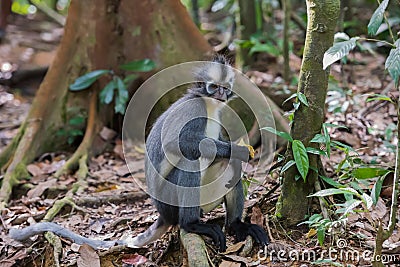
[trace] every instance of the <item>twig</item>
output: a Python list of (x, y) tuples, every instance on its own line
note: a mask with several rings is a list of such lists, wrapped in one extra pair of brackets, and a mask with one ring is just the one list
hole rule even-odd
[(66, 18), (55, 11), (47, 6), (45, 3), (39, 0), (30, 0), (30, 2), (34, 5), (41, 11), (51, 18), (56, 22), (62, 26), (64, 26), (66, 21)]

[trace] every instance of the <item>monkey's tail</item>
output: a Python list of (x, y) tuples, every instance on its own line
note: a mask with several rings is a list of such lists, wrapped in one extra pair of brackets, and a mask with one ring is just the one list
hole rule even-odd
[(13, 228), (9, 230), (9, 235), (11, 238), (21, 242), (35, 235), (41, 234), (45, 232), (52, 232), (57, 235), (62, 237), (71, 239), (76, 243), (81, 245), (86, 243), (87, 244), (95, 249), (106, 249), (111, 247), (119, 243), (119, 241), (108, 241), (96, 240), (84, 237), (73, 232), (55, 223), (49, 222), (41, 222), (22, 229), (17, 229)]
[(144, 232), (140, 234), (135, 237), (127, 237), (117, 242), (122, 245), (126, 245), (128, 247), (135, 248), (139, 248), (144, 246), (160, 238), (163, 234), (167, 232), (170, 226), (170, 225), (165, 223), (163, 219), (159, 216), (158, 219)]
[(116, 245), (125, 245), (129, 247), (136, 248), (142, 247), (160, 238), (168, 229), (171, 225), (168, 225), (159, 217), (146, 231), (135, 237), (128, 237), (123, 239), (112, 241), (105, 241), (92, 239), (81, 236), (55, 223), (49, 222), (41, 222), (22, 229), (11, 228), (8, 235), (13, 239), (22, 242), (33, 236), (47, 232), (52, 232), (59, 236), (70, 239), (74, 242), (81, 245), (83, 244), (87, 244), (95, 249), (107, 249)]

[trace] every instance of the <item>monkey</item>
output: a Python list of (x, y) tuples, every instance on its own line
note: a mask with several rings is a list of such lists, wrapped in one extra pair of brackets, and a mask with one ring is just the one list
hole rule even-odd
[(23, 229), (11, 229), (9, 234), (14, 240), (22, 241), (34, 235), (47, 231), (51, 231), (58, 235), (69, 238), (79, 244), (86, 243), (94, 248), (108, 248), (115, 245), (124, 245), (134, 248), (143, 247), (160, 238), (172, 226), (178, 226), (186, 232), (209, 236), (222, 253), (226, 248), (226, 238), (219, 225), (200, 222), (202, 215), (223, 204), (226, 210), (225, 223), (226, 230), (234, 235), (237, 241), (242, 241), (249, 235), (258, 243), (262, 245), (269, 245), (269, 239), (265, 231), (260, 226), (242, 221), (245, 197), (241, 179), (242, 171), (242, 162), (248, 162), (254, 155), (254, 151), (251, 146), (247, 146), (228, 141), (223, 137), (220, 119), (220, 114), (228, 102), (235, 97), (233, 90), (235, 74), (227, 59), (223, 56), (217, 55), (212, 62), (205, 63), (195, 76), (196, 80), (189, 88), (186, 94), (174, 103), (157, 119), (149, 133), (146, 141), (145, 174), (148, 191), (159, 214), (158, 219), (144, 232), (135, 237), (129, 237), (114, 241), (99, 241), (82, 237), (54, 223), (46, 222), (33, 225)]

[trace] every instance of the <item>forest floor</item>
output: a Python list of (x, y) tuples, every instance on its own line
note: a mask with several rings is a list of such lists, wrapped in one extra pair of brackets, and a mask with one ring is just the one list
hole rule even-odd
[[(397, 97), (398, 93), (384, 69), (385, 57), (379, 54), (359, 51), (351, 54), (346, 65), (333, 64), (327, 102), (326, 122), (342, 125), (348, 128), (329, 128), (332, 139), (352, 147), (354, 151), (349, 153), (347, 159), (353, 159), (357, 166), (368, 164), (393, 169), (395, 159), (394, 150), (397, 143), (396, 131), (397, 117), (395, 107), (387, 101), (367, 102), (367, 94), (377, 93)], [(89, 171), (84, 190), (75, 194), (73, 199), (76, 206), (69, 206), (61, 211), (54, 221), (67, 228), (85, 236), (100, 239), (117, 239), (127, 232), (136, 235), (144, 230), (156, 220), (157, 214), (149, 198), (141, 190), (136, 181), (144, 181), (144, 151), (138, 147), (133, 150), (136, 161), (130, 171), (125, 164), (121, 141), (118, 136), (113, 139), (114, 148), (90, 160)], [(61, 27), (42, 18), (30, 19), (16, 16), (8, 29), (7, 38), (0, 46), (0, 152), (16, 134), (27, 113), (34, 94), (40, 83), (44, 69), (50, 64), (63, 31)], [(77, 179), (74, 175), (66, 175), (57, 179), (53, 177), (54, 172), (60, 168), (70, 154), (65, 151), (44, 154), (27, 167), (31, 177), (22, 181), (13, 192), (13, 197), (6, 211), (1, 214), (0, 237), (0, 266), (52, 266), (53, 249), (43, 236), (38, 236), (23, 245), (6, 236), (10, 227), (25, 226), (41, 221), (50, 207), (65, 195)], [(261, 185), (251, 185), (249, 192), (249, 198), (246, 202), (247, 219), (262, 225), (268, 230), (272, 243), (269, 249), (304, 252), (311, 250), (320, 256), (339, 239), (345, 241), (346, 253), (373, 252), (376, 224), (379, 219), (387, 226), (390, 207), (391, 188), (388, 174), (378, 202), (369, 212), (357, 212), (349, 215), (346, 229), (338, 228), (336, 233), (328, 233), (323, 247), (319, 245), (315, 234), (303, 227), (293, 229), (291, 233), (285, 232), (277, 222), (272, 219), (280, 190), (269, 191), (278, 184), (277, 173), (270, 174), (267, 169), (259, 170), (250, 167), (244, 170), (247, 177), (260, 178), (265, 182)], [(179, 245), (179, 236), (175, 229), (147, 248), (119, 251), (99, 251), (103, 266), (136, 266), (140, 262), (153, 263), (157, 266), (180, 266), (182, 262), (182, 249)], [(218, 254), (212, 246), (208, 246), (211, 259), (223, 266), (271, 266), (299, 266), (303, 264), (318, 263), (317, 259), (281, 260), (277, 257), (261, 259), (255, 247), (251, 253), (243, 254), (245, 241), (235, 245), (229, 236), (227, 254)], [(351, 177), (352, 166), (336, 171), (338, 165), (347, 157), (342, 150), (333, 149), (330, 158), (323, 160), (327, 175), (337, 180), (351, 182), (369, 191), (375, 180), (357, 181)], [(271, 60), (270, 56), (265, 64), (267, 68), (249, 72), (249, 76), (261, 87), (268, 88), (280, 81), (281, 59)], [(83, 253), (79, 246), (63, 238), (63, 247), (60, 262), (63, 266), (78, 265), (95, 260), (97, 255), (90, 251)], [(400, 233), (398, 224), (394, 233), (385, 246), (385, 253), (399, 256)], [(365, 258), (353, 259), (338, 258), (336, 262), (353, 266), (365, 266), (370, 264)], [(222, 207), (205, 216), (205, 220), (223, 224), (224, 213)], [(16, 72), (38, 70), (32, 79), (10, 80)], [(302, 60), (292, 54), (292, 69), (297, 76)], [(327, 261), (325, 265), (330, 266), (333, 262)], [(315, 211), (320, 210), (316, 202)], [(285, 109), (292, 108), (286, 104)]]

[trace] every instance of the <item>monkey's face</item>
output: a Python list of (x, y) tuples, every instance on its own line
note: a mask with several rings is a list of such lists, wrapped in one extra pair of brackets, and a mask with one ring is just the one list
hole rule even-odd
[(225, 102), (229, 100), (233, 95), (233, 93), (231, 89), (232, 88), (232, 84), (231, 83), (227, 83), (223, 84), (212, 82), (207, 82), (206, 85), (206, 91), (208, 96), (216, 99), (220, 101)]
[(202, 82), (198, 82), (197, 87), (198, 87), (197, 91), (203, 96), (214, 98), (220, 101), (225, 102), (229, 101), (234, 95), (232, 89), (233, 87), (235, 74), (233, 70), (227, 62), (222, 63), (217, 61), (213, 61), (215, 62), (208, 64), (199, 72), (197, 78)]

